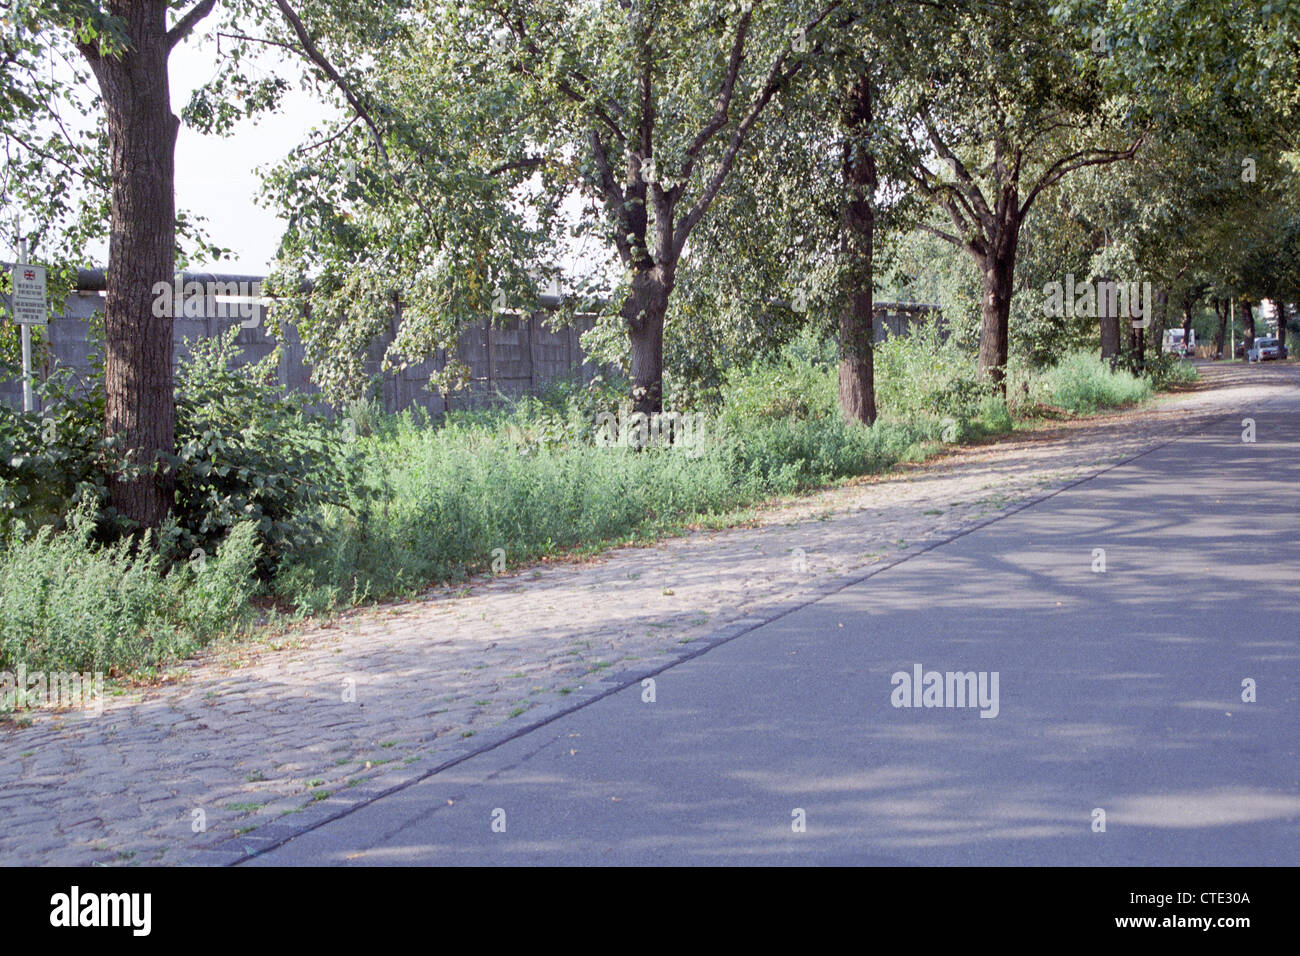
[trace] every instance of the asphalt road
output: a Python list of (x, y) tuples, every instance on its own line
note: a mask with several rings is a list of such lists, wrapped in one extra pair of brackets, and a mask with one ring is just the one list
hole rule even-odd
[[(245, 865), (338, 864), (537, 864), (1294, 865), (1300, 862), (1300, 520), (1300, 386), (1286, 395), (1168, 444), (663, 671), (655, 679), (653, 703), (634, 685), (289, 841)], [(998, 674), (997, 716), (983, 718), (979, 707), (895, 707), (891, 676), (926, 671)], [(1243, 442), (1244, 417), (1254, 418), (1256, 442)], [(1255, 702), (1242, 701), (1246, 679), (1255, 681)]]

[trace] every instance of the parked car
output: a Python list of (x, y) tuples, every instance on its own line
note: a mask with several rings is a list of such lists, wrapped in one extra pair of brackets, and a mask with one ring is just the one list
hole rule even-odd
[(1260, 362), (1279, 359), (1281, 355), (1279, 341), (1275, 338), (1255, 338), (1253, 347), (1248, 352), (1247, 359), (1251, 362)]

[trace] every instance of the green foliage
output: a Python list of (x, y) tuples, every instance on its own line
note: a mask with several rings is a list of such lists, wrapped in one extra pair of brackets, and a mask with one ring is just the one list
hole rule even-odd
[(521, 443), (511, 429), (452, 423), (440, 428), (429, 427), (406, 414), (371, 438), (360, 440), (366, 468), (345, 507), (326, 507), (324, 543), (287, 561), (276, 581), (277, 592), (312, 610), (389, 593), (407, 591), (486, 567), (494, 548), (503, 548), (510, 563), (589, 542), (614, 539), (696, 511), (715, 511), (742, 501), (725, 446), (714, 443), (695, 459), (682, 449), (651, 449), (643, 452), (573, 443), (564, 448), (548, 442)]
[(934, 341), (889, 343), (886, 379), (928, 367), (926, 387), (911, 389), (901, 380), (893, 383), (891, 417), (870, 427), (844, 420), (837, 410), (834, 344), (809, 333), (789, 345), (774, 359), (731, 371), (721, 389), (721, 408), (707, 416), (702, 439), (688, 447), (655, 447), (639, 452), (594, 444), (595, 414), (618, 408), (621, 382), (559, 386), (542, 399), (523, 399), (502, 410), (456, 413), (435, 428), (419, 413), (388, 417), (357, 443), (361, 470), (344, 504), (325, 506), (323, 541), (284, 560), (274, 584), (278, 595), (313, 612), (419, 588), (487, 568), (495, 548), (503, 549), (510, 566), (540, 555), (666, 530), (759, 501), (856, 475), (878, 472), (921, 455), (934, 444), (1009, 430), (1007, 407), (997, 397), (965, 394), (974, 373), (970, 361)]
[[(176, 382), (176, 453), (171, 459), (175, 477), (175, 508), (154, 542), (168, 561), (187, 560), (198, 551), (210, 556), (234, 526), (248, 521), (258, 534), (264, 576), (288, 553), (318, 541), (321, 504), (343, 501), (350, 458), (344, 429), (322, 416), (307, 412), (303, 395), (287, 394), (275, 381), (275, 354), (256, 365), (238, 367), (237, 326), (224, 337), (194, 343), (179, 365)], [(119, 446), (103, 439), (102, 363), (96, 362), (89, 382), (78, 382), (64, 369), (37, 387), (45, 412), (28, 414), (0, 405), (0, 536), (42, 527), (63, 528), (65, 512), (87, 501), (95, 506), (98, 539), (108, 541), (127, 531), (108, 503), (107, 487), (113, 475), (130, 471), (123, 465)]]
[[(128, 42), (120, 22), (108, 8), (90, 0), (9, 0), (0, 7), (0, 203), (0, 260), (15, 259), (20, 242), (27, 242), (30, 260), (46, 263), (51, 302), (58, 302), (71, 288), (89, 245), (106, 238), (109, 179), (108, 139), (99, 114), (101, 105), (96, 85), (75, 46), (76, 39), (117, 52)], [(0, 322), (0, 361), (18, 361), (17, 327)], [(0, 276), (0, 292), (8, 292), (10, 279), (7, 269)], [(8, 317), (8, 309), (0, 304), (0, 316)]]
[(160, 556), (149, 548), (139, 549), (131, 537), (106, 546), (94, 542), (94, 508), (88, 500), (71, 515), (68, 530), (56, 533), (51, 526), (0, 545), (0, 669), (11, 670), (20, 662), (30, 669), (135, 672), (187, 656), (211, 638), (234, 627), (246, 615), (254, 565), (259, 548), (252, 523), (236, 525), (211, 560), (182, 565), (165, 574)]
[(1153, 394), (1152, 383), (1123, 369), (1113, 370), (1094, 353), (1076, 352), (1065, 357), (1059, 364), (1045, 372), (1031, 387), (1031, 393), (1043, 402), (1077, 413), (1090, 413), (1102, 408), (1124, 406), (1145, 400)]
[[(108, 477), (121, 457), (118, 447), (103, 437), (104, 402), (102, 388), (87, 388), (66, 369), (57, 369), (47, 380), (36, 382), (33, 390), (44, 410), (41, 414), (26, 414), (0, 403), (0, 539), (7, 538), (22, 528), (63, 527), (67, 511), (92, 501), (104, 522), (111, 523), (112, 517), (108, 507)], [(92, 378), (102, 375), (101, 366)]]
[(720, 411), (707, 415), (701, 437), (691, 446), (653, 447), (640, 452), (594, 444), (595, 414), (619, 408), (620, 382), (556, 388), (543, 400), (522, 400), (501, 411), (453, 414), (440, 428), (411, 413), (388, 419), (357, 444), (362, 470), (345, 503), (324, 508), (325, 541), (285, 560), (274, 583), (279, 595), (315, 611), (362, 599), (416, 589), (487, 567), (494, 549), (503, 548), (511, 566), (537, 555), (678, 527), (687, 522), (852, 475), (874, 472), (920, 454), (925, 443), (940, 439), (941, 423), (931, 416), (868, 427), (843, 421), (836, 407), (836, 370), (826, 359), (826, 344), (811, 338), (792, 345), (778, 360), (733, 373), (724, 384)]
[(945, 339), (940, 327), (926, 321), (906, 336), (891, 337), (876, 347), (875, 354), (877, 404), (882, 416), (888, 420), (912, 416), (919, 412), (962, 419), (973, 418), (978, 414), (983, 398), (990, 393), (990, 387), (977, 379), (974, 364), (950, 339)]
[(318, 519), (321, 504), (343, 501), (347, 461), (345, 429), (321, 416), (306, 412), (304, 395), (287, 392), (275, 382), (277, 355), (273, 353), (256, 365), (235, 367), (237, 326), (222, 337), (189, 344), (190, 353), (178, 368), (176, 387), (176, 504), (171, 518), (161, 531), (165, 548), (183, 557), (198, 549), (210, 553), (240, 521), (254, 524), (263, 548), (264, 573), (286, 554), (316, 542), (321, 534)]
[(1170, 387), (1191, 384), (1199, 379), (1199, 372), (1196, 366), (1189, 361), (1183, 360), (1171, 353), (1160, 352), (1156, 355), (1147, 357), (1144, 372), (1146, 378), (1157, 391)]
[[(795, 63), (823, 33), (830, 33), (832, 8), (807, 0), (745, 5), (726, 0), (684, 4), (577, 4), (547, 0), (436, 0), (414, 17), (382, 4), (376, 9), (390, 20), (381, 55), (373, 47), (374, 33), (356, 29), (356, 13), (336, 7), (321, 10), (313, 25), (369, 115), (358, 123), (352, 105), (269, 173), (267, 200), (284, 211), (288, 225), (272, 282), (289, 314), (300, 315), (302, 280), (311, 279), (311, 315), (298, 324), (316, 379), (334, 400), (359, 393), (367, 347), (390, 328), (394, 289), (400, 289), (403, 319), (383, 358), (392, 368), (419, 361), (452, 344), (459, 330), (503, 308), (533, 310), (541, 287), (565, 265), (566, 292), (611, 303), (609, 313), (628, 295), (631, 274), (674, 273), (689, 234), (707, 221), (762, 115), (807, 71)], [(694, 387), (718, 369), (715, 363), (691, 363), (688, 350), (668, 355), (683, 385)], [(442, 389), (462, 382), (466, 368), (452, 358), (434, 383)], [(751, 328), (728, 344), (743, 350), (757, 337)], [(612, 330), (628, 342), (625, 323)]]
[(802, 421), (825, 418), (836, 413), (836, 379), (824, 365), (798, 360), (788, 353), (782, 357), (747, 368), (733, 371), (722, 390), (723, 422), (737, 430), (753, 425), (774, 421)]

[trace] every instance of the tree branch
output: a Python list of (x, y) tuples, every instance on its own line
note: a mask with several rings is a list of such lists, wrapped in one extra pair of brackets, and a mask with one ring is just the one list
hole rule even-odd
[(946, 241), (957, 247), (962, 248), (966, 245), (959, 237), (943, 231), (935, 227), (924, 224), (918, 224), (918, 228), (923, 231)]
[(362, 104), (346, 82), (312, 41), (302, 21), (285, 0), (275, 0), (277, 6), (299, 39), (304, 56), (319, 68), (339, 89), (357, 114), (369, 128), (378, 152), (386, 165), (390, 161), (377, 125), (367, 109)]
[(699, 132), (686, 151), (686, 161), (683, 166), (681, 180), (683, 184), (688, 180), (692, 172), (697, 158), (702, 149), (728, 122), (730, 105), (743, 60), (744, 45), (752, 18), (752, 8), (742, 15), (733, 44), (727, 68), (719, 93), (715, 113), (711, 119)]
[(599, 174), (607, 208), (614, 216), (616, 229), (615, 244), (625, 265), (633, 267), (636, 262), (630, 237), (633, 231), (627, 215), (625, 196), (614, 175), (605, 146), (597, 129), (592, 129), (589, 134), (593, 155)]
[(976, 181), (961, 161), (943, 141), (923, 105), (918, 111), (929, 140), (936, 152), (949, 166), (958, 180), (965, 188), (963, 190), (971, 205), (970, 213), (983, 224), (986, 230), (992, 231), (993, 216)]
[(1041, 191), (1057, 182), (1069, 173), (1088, 166), (1103, 165), (1133, 158), (1153, 127), (1148, 126), (1137, 137), (1130, 146), (1122, 150), (1104, 150), (1093, 148), (1078, 151), (1060, 159), (1051, 165), (1035, 185), (1020, 208), (1019, 214), (1022, 219)]
[[(783, 68), (793, 48), (793, 41), (785, 47), (773, 61), (764, 84), (734, 132), (719, 164), (703, 193), (674, 231), (673, 252), (679, 255), (690, 233), (711, 206), (731, 170), (749, 131), (771, 99), (804, 66), (804, 61), (797, 62), (788, 69)], [(841, 0), (834, 0), (802, 28), (800, 36), (804, 36), (822, 22), (841, 5)]]
[(201, 0), (192, 8), (164, 35), (169, 49), (173, 47), (187, 36), (199, 22), (211, 13), (215, 6), (217, 0)]
[[(620, 143), (626, 143), (626, 137), (623, 131), (603, 106), (578, 90), (572, 83), (562, 77), (556, 81), (556, 88), (572, 101), (590, 109), (595, 117), (602, 122)], [(544, 53), (533, 38), (527, 33), (522, 17), (512, 19), (508, 10), (498, 6), (491, 8), (525, 49), (538, 62), (548, 62), (551, 58)], [(575, 80), (589, 90), (594, 90), (594, 84), (583, 72), (571, 69), (567, 72)], [(536, 74), (521, 64), (515, 63), (509, 66), (513, 72), (538, 79)], [(605, 101), (615, 113), (626, 119), (626, 113), (621, 104), (614, 100)]]

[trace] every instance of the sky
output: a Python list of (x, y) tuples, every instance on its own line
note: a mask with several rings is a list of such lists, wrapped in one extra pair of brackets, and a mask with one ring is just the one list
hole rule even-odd
[[(176, 151), (176, 208), (206, 218), (205, 228), (213, 243), (232, 250), (228, 259), (215, 263), (202, 263), (205, 270), (238, 274), (266, 274), (285, 224), (276, 215), (255, 201), (261, 188), (256, 168), (272, 166), (303, 141), (308, 131), (330, 114), (326, 106), (295, 87), (301, 70), (297, 64), (287, 64), (280, 55), (267, 53), (257, 63), (268, 73), (278, 64), (285, 64), (277, 71), (294, 85), (275, 114), (266, 114), (258, 120), (241, 122), (228, 136), (206, 136), (182, 124)], [(211, 27), (204, 36), (195, 35), (172, 51), (170, 72), (173, 111), (179, 116), (193, 90), (210, 80), (222, 66)]]
[[(195, 262), (190, 268), (219, 273), (267, 275), (285, 224), (275, 213), (258, 202), (261, 186), (258, 169), (270, 169), (306, 140), (308, 133), (337, 112), (298, 86), (306, 67), (302, 61), (280, 48), (254, 46), (255, 55), (245, 58), (241, 66), (252, 73), (277, 74), (291, 83), (277, 111), (237, 123), (228, 135), (205, 135), (182, 123), (176, 147), (175, 184), (177, 210), (201, 219), (209, 242), (231, 250), (223, 260)], [(170, 53), (169, 68), (172, 110), (179, 117), (194, 91), (214, 78), (223, 67), (224, 54), (232, 40), (217, 41), (217, 20), (206, 22)], [(591, 236), (563, 244), (556, 257), (567, 275), (593, 276), (607, 267), (608, 252)], [(583, 205), (576, 195), (564, 202), (564, 214), (576, 223), (584, 217)], [(98, 266), (107, 265), (107, 239), (90, 247), (88, 258)], [(76, 126), (77, 116), (63, 116), (64, 123)]]

